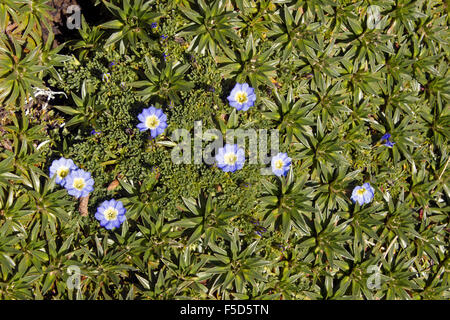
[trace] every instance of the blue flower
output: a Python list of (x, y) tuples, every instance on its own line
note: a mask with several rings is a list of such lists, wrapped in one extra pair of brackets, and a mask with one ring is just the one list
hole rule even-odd
[(392, 142), (388, 140), (384, 145), (387, 147), (393, 148), (392, 147), (394, 146), (395, 142)]
[(370, 185), (369, 183), (365, 183), (361, 186), (356, 186), (353, 191), (352, 194), (351, 199), (355, 204), (356, 200), (361, 206), (366, 203), (370, 203), (372, 200), (374, 196), (374, 190)]
[(225, 172), (233, 172), (242, 169), (245, 161), (245, 156), (243, 148), (239, 148), (237, 144), (231, 145), (226, 143), (225, 147), (219, 149), (217, 154), (215, 158), (217, 162), (218, 167)]
[(89, 133), (92, 135), (97, 135), (102, 133), (100, 132), (95, 131), (95, 129), (94, 129)]
[(77, 198), (84, 197), (94, 190), (93, 185), (94, 185), (94, 181), (90, 173), (85, 171), (81, 169), (76, 169), (78, 170), (73, 171), (67, 176), (65, 185), (64, 186), (67, 190), (69, 194)]
[(167, 127), (167, 117), (161, 109), (157, 109), (152, 106), (149, 108), (143, 109), (142, 113), (138, 115), (138, 118), (141, 122), (136, 126), (141, 132), (150, 129), (151, 135), (154, 138), (159, 135), (163, 133), (165, 128)]
[(391, 134), (389, 133), (387, 133), (383, 135), (380, 140), (382, 141), (384, 140), (387, 142), (384, 145), (388, 147), (392, 148), (395, 143), (395, 142), (390, 141), (389, 139), (391, 138)]
[(101, 226), (109, 230), (120, 227), (120, 226), (126, 219), (126, 215), (125, 217), (126, 210), (123, 205), (121, 201), (117, 201), (113, 199), (109, 200), (105, 200), (97, 209), (95, 216), (95, 218), (99, 221)]
[(155, 22), (154, 22), (151, 24), (151, 28), (156, 28), (158, 24)]
[(287, 156), (287, 153), (278, 153), (277, 155), (272, 158), (271, 163), (272, 171), (275, 175), (280, 176), (284, 176), (289, 170), (291, 163), (292, 159)]
[(66, 159), (63, 157), (59, 158), (61, 159), (55, 160), (53, 161), (49, 169), (51, 179), (56, 173), (56, 178), (55, 182), (60, 185), (63, 186), (65, 185), (67, 176), (71, 173), (71, 171), (78, 169), (78, 168), (71, 159)]
[(109, 82), (111, 77), (111, 74), (109, 73), (103, 73), (102, 76), (102, 80), (105, 82)]
[(252, 106), (253, 106), (256, 99), (256, 96), (253, 89), (246, 83), (243, 84), (237, 83), (230, 93), (230, 94), (227, 98), (231, 106), (236, 108), (239, 112), (241, 110), (246, 111)]

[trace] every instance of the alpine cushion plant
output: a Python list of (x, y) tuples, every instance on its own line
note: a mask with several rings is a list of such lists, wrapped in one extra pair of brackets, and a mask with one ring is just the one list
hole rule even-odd
[(162, 134), (167, 126), (167, 117), (161, 109), (157, 109), (152, 106), (145, 109), (138, 115), (138, 118), (141, 122), (136, 126), (141, 132), (143, 131), (150, 130), (152, 138), (156, 138), (158, 135)]
[(95, 218), (99, 221), (101, 226), (109, 230), (120, 227), (120, 226), (126, 219), (126, 215), (125, 217), (126, 210), (124, 207), (122, 202), (111, 199), (112, 200), (107, 200), (101, 203), (101, 205), (97, 209), (95, 216)]
[(217, 163), (217, 166), (225, 172), (234, 172), (243, 168), (245, 160), (245, 156), (244, 149), (239, 148), (237, 144), (226, 144), (225, 146), (219, 149), (217, 154), (215, 158)]
[(85, 197), (94, 190), (93, 186), (94, 184), (94, 180), (89, 172), (87, 172), (82, 169), (76, 169), (78, 170), (71, 171), (69, 175), (66, 177), (66, 181), (64, 185), (68, 193), (76, 198)]
[(59, 158), (61, 159), (55, 160), (52, 163), (52, 164), (49, 169), (50, 175), (51, 178), (56, 175), (55, 182), (60, 185), (64, 187), (66, 180), (67, 176), (74, 170), (78, 169), (78, 168), (71, 159), (67, 159), (63, 157)]
[[(29, 15), (30, 3), (55, 6), (62, 1), (32, 0), (2, 0), (0, 8), (0, 111), (0, 299), (100, 299), (183, 299), (334, 300), (349, 299), (388, 300), (450, 299), (449, 254), (449, 208), (448, 203), (450, 118), (448, 6), (442, 1), (429, 0), (365, 1), (243, 1), (139, 0), (83, 1), (83, 16), (91, 4), (99, 13), (82, 17), (79, 32), (68, 32), (60, 21), (48, 21), (52, 29), (59, 29), (57, 40), (37, 16), (49, 17), (46, 6)], [(68, 289), (69, 267), (76, 265), (82, 270), (79, 290)], [(179, 163), (173, 159), (176, 152), (183, 156)]]
[(291, 165), (291, 160), (293, 160), (289, 157), (288, 157), (287, 153), (278, 153), (277, 155), (272, 158), (271, 163), (272, 172), (276, 175), (280, 177), (281, 176), (285, 176), (289, 170)]
[(371, 187), (369, 183), (365, 183), (361, 186), (357, 186), (353, 189), (351, 199), (354, 203), (357, 202), (361, 207), (363, 204), (367, 204), (370, 203), (373, 199), (374, 195), (374, 191), (373, 187)]
[(241, 84), (237, 82), (227, 98), (231, 106), (235, 108), (239, 111), (246, 111), (253, 106), (256, 100), (256, 96), (253, 88), (246, 83)]

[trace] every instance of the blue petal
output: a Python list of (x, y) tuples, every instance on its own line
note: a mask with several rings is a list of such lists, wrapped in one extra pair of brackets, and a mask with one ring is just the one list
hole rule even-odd
[(146, 118), (143, 113), (142, 113), (138, 115), (138, 119), (142, 122), (144, 123)]
[(234, 88), (235, 89), (237, 90), (235, 91), (242, 91), (242, 84), (238, 83), (237, 82)]
[(373, 198), (373, 194), (369, 191), (366, 191), (363, 195), (363, 199), (365, 203), (370, 203)]
[(167, 117), (166, 114), (163, 114), (160, 116), (159, 117), (160, 122), (166, 122), (167, 121)]
[(114, 223), (113, 221), (109, 221), (104, 227), (109, 230), (113, 229), (115, 226), (114, 227)]
[(97, 208), (97, 212), (96, 212), (94, 217), (98, 220), (101, 221), (104, 217), (103, 212), (100, 212)]
[(390, 133), (388, 133), (384, 134), (381, 138), (381, 140), (386, 140), (390, 139), (391, 135)]
[(233, 102), (230, 102), (230, 106), (231, 106), (235, 108), (239, 111), (241, 110), (243, 105), (235, 101), (231, 101)]
[(150, 108), (146, 108), (144, 109), (143, 109), (141, 114), (144, 116), (144, 119), (150, 115), (151, 115), (150, 110)]
[(139, 123), (137, 126), (137, 127), (141, 132), (144, 131), (148, 130), (148, 127), (143, 123)]

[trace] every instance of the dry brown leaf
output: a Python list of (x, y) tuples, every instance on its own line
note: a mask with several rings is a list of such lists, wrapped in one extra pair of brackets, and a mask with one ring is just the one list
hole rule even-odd
[(107, 188), (108, 191), (111, 191), (115, 189), (119, 185), (119, 181), (117, 179), (113, 181), (112, 181)]
[(80, 198), (79, 209), (80, 214), (81, 212), (81, 216), (87, 216), (88, 214), (88, 207), (89, 193), (87, 196), (83, 197)]
[(12, 151), (12, 147), (9, 143), (8, 144), (9, 140), (6, 140), (6, 139), (1, 142), (1, 143), (4, 148), (10, 151)]

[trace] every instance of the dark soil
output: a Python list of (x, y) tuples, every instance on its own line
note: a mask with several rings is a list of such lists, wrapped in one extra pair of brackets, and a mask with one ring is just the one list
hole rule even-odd
[[(77, 29), (69, 29), (67, 26), (67, 19), (74, 13), (67, 13), (67, 9), (72, 5), (78, 5), (80, 8), (81, 14), (89, 25), (96, 25), (105, 18), (105, 13), (100, 5), (94, 7), (94, 1), (84, 0), (50, 0), (47, 4), (55, 9), (49, 13), (53, 16), (53, 21), (50, 21), (55, 38), (53, 45), (55, 47), (60, 44), (80, 37), (79, 33)], [(44, 40), (47, 40), (48, 31), (44, 30)]]

